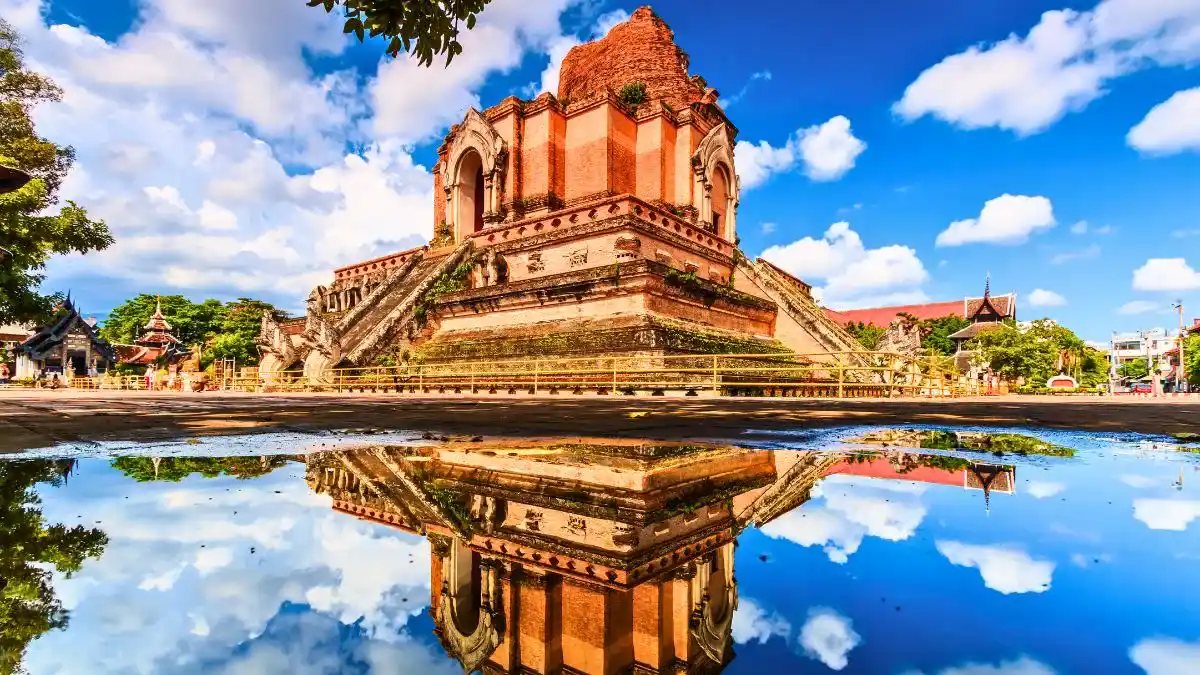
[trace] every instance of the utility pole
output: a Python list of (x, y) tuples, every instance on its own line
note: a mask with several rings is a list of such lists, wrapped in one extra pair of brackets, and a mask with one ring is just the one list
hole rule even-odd
[(1190, 388), (1186, 372), (1185, 349), (1186, 335), (1184, 330), (1183, 303), (1182, 299), (1178, 299), (1173, 306), (1178, 311), (1179, 325), (1178, 350), (1179, 362), (1179, 368), (1177, 372), (1176, 385), (1176, 390), (1181, 392), (1189, 390)]

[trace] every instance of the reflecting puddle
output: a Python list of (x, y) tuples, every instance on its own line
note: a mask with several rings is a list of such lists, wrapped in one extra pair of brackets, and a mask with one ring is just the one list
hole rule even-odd
[(29, 673), (439, 673), (806, 672), (965, 674), (1122, 673), (1200, 673), (1200, 458), (1141, 439), (1064, 434), (1019, 438), (892, 431), (844, 434), (849, 443), (771, 442), (769, 448), (639, 442), (549, 443), (509, 441), (373, 446), (305, 454), (256, 457), (129, 457), (0, 461), (0, 673), (22, 662)]

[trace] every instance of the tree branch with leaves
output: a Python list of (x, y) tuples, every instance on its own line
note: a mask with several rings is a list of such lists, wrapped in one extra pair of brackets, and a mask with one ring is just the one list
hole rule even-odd
[(471, 31), (476, 25), (477, 17), (491, 0), (307, 0), (308, 7), (323, 7), (328, 14), (341, 7), (345, 16), (344, 33), (355, 35), (361, 43), (368, 37), (381, 37), (387, 41), (386, 53), (394, 57), (403, 51), (413, 55), (420, 66), (430, 66), (435, 56), (445, 54), (447, 66), (463, 49), (459, 41), (461, 24)]
[(105, 222), (90, 219), (85, 209), (71, 201), (55, 212), (60, 186), (74, 163), (74, 151), (37, 135), (31, 116), (34, 106), (60, 101), (61, 91), (50, 79), (26, 69), (17, 34), (11, 26), (0, 18), (0, 164), (16, 167), (33, 178), (21, 188), (0, 196), (0, 246), (7, 252), (0, 261), (0, 323), (41, 321), (48, 317), (60, 296), (42, 293), (39, 288), (45, 276), (41, 272), (51, 256), (103, 250), (114, 242)]

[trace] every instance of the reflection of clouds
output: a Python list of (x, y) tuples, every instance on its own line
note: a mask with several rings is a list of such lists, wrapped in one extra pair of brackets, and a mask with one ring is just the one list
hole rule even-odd
[[(1055, 671), (1047, 665), (1027, 657), (1023, 656), (1017, 659), (996, 664), (978, 663), (968, 663), (958, 666), (947, 668), (937, 672), (937, 675), (1055, 675)], [(912, 672), (907, 675), (922, 675), (918, 672)]]
[(347, 672), (398, 672), (455, 674), (462, 670), (451, 660), (434, 658), (424, 646), (405, 639), (389, 642), (375, 642), (343, 638), (339, 633), (345, 627), (331, 617), (312, 613), (282, 613), (270, 621), (265, 632), (237, 650), (202, 664), (202, 672), (223, 675), (255, 675), (269, 673), (288, 673), (292, 675), (335, 675)]
[(732, 636), (736, 644), (743, 644), (755, 640), (760, 644), (767, 642), (774, 634), (786, 639), (791, 635), (791, 626), (787, 619), (774, 611), (769, 614), (752, 599), (743, 597), (738, 600), (738, 606), (732, 621)]
[(1062, 492), (1066, 488), (1063, 484), (1055, 482), (1043, 481), (1035, 481), (1030, 482), (1028, 489), (1028, 493), (1032, 496), (1038, 499), (1042, 499), (1052, 497)]
[[(423, 610), (429, 599), (429, 552), (427, 540), (333, 512), (328, 498), (313, 494), (293, 467), (253, 480), (192, 478), (182, 484), (140, 484), (108, 474), (89, 482), (89, 475), (44, 499), (48, 515), (69, 523), (78, 515), (101, 522), (111, 541), (102, 558), (87, 562), (71, 580), (56, 576), (55, 588), (72, 614), (70, 629), (46, 634), (30, 646), (27, 661), (29, 672), (193, 672), (201, 661), (224, 660), (239, 645), (260, 636), (285, 604), (308, 605), (332, 622), (355, 623), (371, 638), (403, 643), (407, 619)], [(230, 662), (227, 672), (278, 672), (272, 668), (256, 671)]]
[(1166, 481), (1158, 481), (1146, 476), (1134, 474), (1121, 475), (1120, 480), (1124, 483), (1135, 488), (1148, 488)]
[(1149, 675), (1194, 675), (1200, 671), (1200, 642), (1190, 643), (1171, 638), (1151, 638), (1139, 641), (1129, 652), (1130, 659)]
[(1191, 521), (1200, 517), (1200, 500), (1154, 499), (1136, 499), (1134, 503), (1134, 517), (1142, 522), (1151, 529), (1162, 530), (1182, 531), (1186, 530)]
[(810, 610), (808, 619), (801, 629), (799, 640), (807, 656), (819, 660), (832, 670), (843, 670), (848, 664), (848, 653), (861, 643), (861, 637), (854, 631), (850, 620), (830, 608), (815, 608)]
[(954, 541), (936, 541), (936, 549), (953, 564), (958, 566), (978, 568), (986, 586), (1003, 594), (1041, 592), (1049, 589), (1055, 564), (1050, 561), (1035, 560), (1022, 550), (1014, 547), (993, 545), (972, 545)]
[(762, 527), (760, 531), (773, 538), (782, 538), (804, 546), (822, 546), (832, 562), (843, 564), (860, 547), (863, 537), (868, 535), (891, 541), (902, 541), (911, 537), (925, 516), (926, 510), (918, 498), (924, 487), (891, 481), (839, 476), (830, 476), (812, 488), (813, 501), (789, 512)]

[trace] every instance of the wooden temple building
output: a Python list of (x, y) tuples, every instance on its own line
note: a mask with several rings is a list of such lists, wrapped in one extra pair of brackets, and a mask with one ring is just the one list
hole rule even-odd
[[(329, 496), (336, 511), (430, 539), (430, 610), (441, 645), (468, 673), (501, 674), (718, 673), (734, 658), (731, 629), (739, 598), (734, 568), (735, 539), (746, 526), (761, 526), (806, 503), (816, 482), (836, 472), (964, 486), (961, 469), (921, 465), (921, 460), (879, 456), (849, 462), (845, 452), (765, 451), (721, 446), (635, 441), (580, 441), (567, 445), (530, 442), (460, 443), (433, 448), (377, 447), (313, 454), (306, 458), (306, 480), (314, 491)], [(1011, 469), (997, 469), (1011, 485)]]
[(120, 364), (139, 366), (154, 365), (170, 366), (188, 357), (190, 352), (172, 333), (172, 328), (162, 313), (161, 303), (156, 303), (155, 311), (143, 328), (143, 332), (132, 345), (110, 343), (99, 335), (95, 319), (83, 317), (69, 296), (56, 310), (51, 321), (35, 330), (13, 349), (16, 359), (14, 379), (32, 378), (38, 375), (57, 375), (67, 379), (107, 372), (112, 366)]
[(69, 296), (57, 307), (50, 322), (38, 328), (26, 339), (15, 348), (16, 364), (14, 375), (15, 379), (32, 378), (39, 374), (56, 373), (66, 378), (87, 376), (90, 369), (105, 370), (115, 362), (117, 358), (112, 345), (98, 335), (95, 320), (83, 317)]
[(768, 354), (845, 352), (860, 349), (852, 337), (819, 309), (806, 283), (765, 262), (746, 259), (738, 247), (739, 182), (733, 150), (738, 131), (703, 78), (688, 72), (688, 59), (665, 22), (646, 6), (599, 40), (572, 48), (563, 61), (558, 91), (523, 100), (510, 96), (483, 111), (472, 109), (445, 135), (434, 170), (434, 214), (429, 245), (348, 265), (333, 271), (331, 283), (309, 293), (304, 320), (282, 323), (265, 314), (259, 339), (260, 374), (302, 369), (310, 381), (322, 382), (336, 366), (371, 365), (382, 355), (410, 352), (426, 363), (572, 356), (740, 353)]

